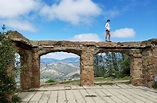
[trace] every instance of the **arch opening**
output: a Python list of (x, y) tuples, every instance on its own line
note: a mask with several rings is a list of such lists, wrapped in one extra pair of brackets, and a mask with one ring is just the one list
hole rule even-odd
[(109, 82), (113, 83), (113, 81), (120, 82), (130, 82), (130, 71), (131, 73), (130, 67), (131, 63), (130, 58), (127, 54), (119, 52), (101, 52), (103, 53), (99, 53), (95, 55), (94, 56), (94, 70), (95, 84), (99, 84), (100, 82), (103, 83), (107, 83), (105, 82), (111, 83)]
[(78, 81), (77, 83), (79, 82), (80, 76), (80, 57), (77, 55), (72, 53), (62, 52), (51, 52), (40, 56), (40, 85), (42, 85), (49, 81), (52, 82), (58, 83), (68, 81), (74, 81), (72, 80)]
[(15, 61), (14, 65), (15, 69), (15, 77), (16, 87), (19, 88), (21, 87), (20, 80), (20, 71), (21, 65), (20, 58), (20, 54), (19, 53), (15, 53)]

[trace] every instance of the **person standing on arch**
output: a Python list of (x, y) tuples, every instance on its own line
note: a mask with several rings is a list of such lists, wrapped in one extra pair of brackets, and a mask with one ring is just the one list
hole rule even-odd
[(110, 28), (111, 30), (110, 24), (110, 20), (108, 19), (105, 25), (106, 31), (106, 38), (105, 36), (106, 41), (111, 42), (110, 39)]

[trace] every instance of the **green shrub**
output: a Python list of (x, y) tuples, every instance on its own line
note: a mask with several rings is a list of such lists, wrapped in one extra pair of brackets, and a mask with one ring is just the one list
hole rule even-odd
[(153, 88), (157, 90), (157, 83), (155, 83), (153, 87)]
[[(10, 38), (6, 37), (6, 35), (2, 34), (0, 34), (0, 103), (14, 103), (13, 101), (18, 100), (14, 98), (16, 96), (14, 96), (16, 89), (16, 83), (13, 75), (12, 75), (8, 72), (8, 68), (10, 69), (14, 69), (13, 64), (15, 60), (15, 54), (16, 50), (15, 47), (12, 42)], [(18, 103), (17, 101), (15, 102)]]
[(21, 98), (17, 95), (14, 95), (12, 98), (12, 103), (20, 103), (21, 102)]
[(52, 79), (51, 79), (48, 80), (44, 83), (52, 83), (56, 81)]

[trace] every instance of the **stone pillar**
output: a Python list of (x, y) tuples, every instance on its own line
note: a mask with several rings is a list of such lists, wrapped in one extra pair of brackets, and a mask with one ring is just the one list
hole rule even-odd
[(131, 50), (131, 55), (132, 53), (131, 58), (131, 67), (129, 68), (131, 68), (130, 72), (130, 76), (131, 84), (136, 85), (143, 85), (143, 75), (142, 68), (143, 70), (142, 59), (142, 55), (140, 51), (141, 50), (138, 50), (134, 49), (136, 50)]
[(144, 72), (143, 70), (144, 74), (144, 85), (149, 87), (153, 87), (155, 84), (154, 80), (154, 76), (157, 75), (157, 47), (153, 47), (148, 49), (147, 49), (143, 51), (143, 62)]
[(151, 86), (157, 86), (157, 82), (156, 84), (154, 79), (156, 75), (157, 77), (157, 44), (153, 50), (153, 57), (152, 61), (153, 65), (152, 76), (150, 76), (154, 78), (153, 79), (152, 78), (153, 82)]
[(33, 53), (32, 58), (32, 72), (31, 70), (32, 74), (31, 81), (31, 86), (32, 88), (36, 88), (40, 87), (40, 57), (37, 53)]
[(93, 68), (94, 62), (93, 55), (89, 48), (84, 48), (82, 51), (80, 58), (80, 70), (81, 68), (80, 73), (80, 79), (81, 85), (91, 85), (89, 86), (94, 85), (94, 72)]
[(19, 52), (20, 56), (21, 67), (20, 80), (21, 89), (23, 90), (27, 90), (31, 88), (31, 62), (32, 64), (31, 59), (31, 51), (25, 50), (21, 50), (21, 52)]

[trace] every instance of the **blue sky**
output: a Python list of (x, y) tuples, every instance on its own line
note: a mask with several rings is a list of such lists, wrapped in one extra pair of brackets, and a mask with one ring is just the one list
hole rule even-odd
[(108, 18), (112, 21), (110, 23), (111, 27), (111, 41), (116, 42), (136, 41), (140, 41), (147, 40), (152, 38), (156, 38), (157, 34), (156, 30), (157, 24), (157, 8), (156, 3), (157, 5), (157, 0), (0, 0), (0, 25), (6, 24), (7, 30), (15, 30), (19, 32), (29, 39), (32, 40), (59, 40), (82, 41), (105, 41), (105, 31), (104, 26)]

